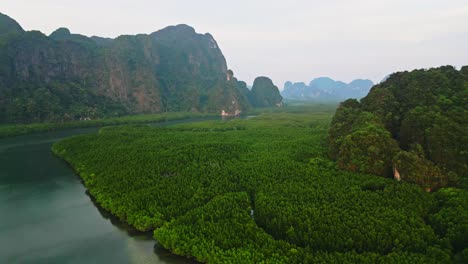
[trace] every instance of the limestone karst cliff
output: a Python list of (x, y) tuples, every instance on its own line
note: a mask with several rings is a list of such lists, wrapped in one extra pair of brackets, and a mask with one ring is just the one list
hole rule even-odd
[(195, 111), (200, 112), (245, 111), (250, 105), (241, 84), (233, 77), (228, 81), (226, 61), (215, 39), (209, 34), (200, 34), (188, 25), (170, 26), (150, 34), (123, 35), (113, 39), (72, 34), (67, 28), (59, 28), (49, 36), (37, 31), (24, 31), (18, 23), (6, 15), (0, 14), (0, 123), (63, 121), (89, 117), (93, 118), (128, 114), (173, 111)]
[(267, 77), (257, 77), (254, 82), (252, 89), (249, 95), (249, 99), (251, 104), (256, 107), (268, 107), (275, 106), (279, 107), (282, 106), (282, 97), (279, 92), (278, 87), (273, 84), (272, 80)]

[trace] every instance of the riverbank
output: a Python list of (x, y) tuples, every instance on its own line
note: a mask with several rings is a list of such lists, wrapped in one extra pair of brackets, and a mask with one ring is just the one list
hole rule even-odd
[[(3, 218), (0, 222), (0, 263), (130, 263), (184, 264), (193, 262), (185, 258), (174, 255), (155, 242), (151, 232), (142, 234), (106, 212), (91, 199), (80, 179), (63, 160), (56, 157), (50, 150), (53, 143), (61, 139), (79, 135), (97, 133), (98, 127), (75, 128), (4, 138), (0, 139), (0, 214)], [(154, 123), (149, 126), (163, 126), (217, 119), (222, 120), (218, 117), (205, 117)]]
[(22, 124), (0, 125), (0, 138), (3, 138), (22, 135), (44, 132), (56, 131), (64, 129), (77, 128), (98, 127), (115, 125), (136, 124), (155, 123), (169, 121), (197, 118), (210, 117), (215, 117), (219, 114), (209, 113), (176, 112), (168, 112), (168, 113), (127, 116), (112, 118), (66, 122), (62, 123), (44, 123)]
[[(60, 123), (43, 123), (21, 124), (16, 124), (0, 125), (0, 138), (3, 138), (36, 133), (55, 131), (64, 129), (77, 128), (99, 127), (106, 126), (132, 124), (137, 124), (156, 123), (170, 121), (221, 116), (217, 113), (176, 112), (167, 112), (156, 114), (148, 114), (128, 116), (90, 120), (73, 121)], [(254, 108), (245, 112), (242, 116), (254, 116), (269, 113), (305, 113), (309, 112), (322, 113), (333, 113), (338, 105), (335, 103), (322, 103), (300, 102), (294, 102), (280, 108), (276, 107), (264, 108)]]

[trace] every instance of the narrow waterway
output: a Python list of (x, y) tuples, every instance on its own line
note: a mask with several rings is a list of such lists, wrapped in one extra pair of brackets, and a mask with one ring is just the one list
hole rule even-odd
[[(53, 155), (50, 150), (52, 143), (60, 139), (80, 134), (97, 132), (98, 128), (88, 128), (84, 129), (69, 129), (60, 131), (0, 139), (0, 263), (167, 263), (191, 263), (187, 259), (173, 255), (162, 248), (151, 238), (151, 233), (137, 232), (98, 208), (87, 194), (80, 180), (66, 163)], [(214, 117), (166, 122), (153, 125), (161, 126), (214, 119)]]

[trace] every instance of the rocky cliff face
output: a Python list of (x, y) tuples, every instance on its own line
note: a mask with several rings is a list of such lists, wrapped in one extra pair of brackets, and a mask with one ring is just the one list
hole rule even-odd
[(97, 117), (136, 113), (145, 113), (167, 111), (209, 111), (218, 112), (223, 109), (238, 108), (243, 111), (249, 104), (238, 88), (237, 80), (226, 80), (227, 67), (225, 59), (214, 38), (209, 34), (197, 34), (193, 28), (186, 25), (171, 26), (147, 35), (123, 36), (113, 39), (90, 37), (70, 33), (69, 29), (61, 28), (48, 36), (36, 31), (25, 32), (14, 20), (5, 15), (0, 16), (0, 122), (29, 122), (77, 119), (84, 116)]

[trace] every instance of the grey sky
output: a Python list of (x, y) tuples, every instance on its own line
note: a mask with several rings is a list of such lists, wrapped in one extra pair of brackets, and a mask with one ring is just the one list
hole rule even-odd
[(129, 1), (115, 0), (0, 0), (0, 11), (15, 19), (27, 30), (39, 30), (47, 34), (59, 27), (67, 27), (74, 33), (113, 37), (123, 34), (150, 33), (169, 25), (185, 23), (192, 26), (200, 33), (210, 32), (214, 36), (227, 59), (228, 65), (239, 79), (252, 83), (254, 78), (261, 75), (270, 76), (281, 90), (285, 80), (309, 82), (314, 77), (327, 76), (346, 82), (356, 78), (368, 78), (378, 82), (389, 73), (399, 70), (410, 70), (416, 68), (426, 68), (450, 64), (455, 66), (468, 65), (468, 0), (328, 0), (318, 1), (294, 0), (284, 1), (248, 0), (229, 1), (215, 0), (170, 0), (160, 1), (138, 0)]

